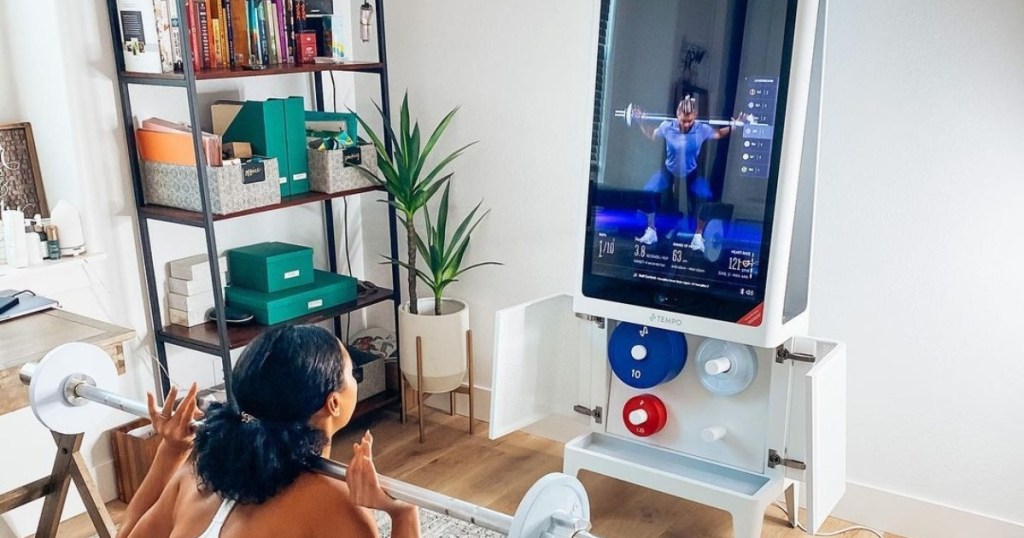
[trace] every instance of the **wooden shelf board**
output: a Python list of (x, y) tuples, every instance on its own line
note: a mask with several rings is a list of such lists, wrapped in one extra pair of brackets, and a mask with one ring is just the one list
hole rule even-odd
[[(217, 221), (227, 220), (311, 203), (376, 191), (384, 192), (380, 187), (372, 186), (335, 193), (310, 192), (283, 198), (281, 203), (223, 215), (214, 215), (212, 220)], [(203, 214), (199, 212), (157, 205), (147, 205), (140, 208), (140, 213), (147, 218), (195, 226), (203, 227)]]
[[(391, 289), (379, 288), (375, 291), (351, 302), (275, 325), (311, 324), (331, 319), (391, 299), (393, 293)], [(192, 343), (196, 346), (212, 349), (218, 349), (220, 342), (216, 324), (212, 322), (207, 322), (190, 328), (176, 325), (166, 325), (160, 333), (177, 339)], [(244, 346), (269, 327), (257, 324), (248, 324), (237, 326), (228, 326), (227, 335), (230, 349), (236, 349)]]
[[(350, 61), (342, 63), (287, 64), (278, 64), (267, 66), (262, 69), (225, 68), (205, 69), (195, 72), (196, 80), (206, 80), (251, 77), (332, 71), (378, 73), (384, 69), (384, 64), (379, 62), (355, 61)], [(119, 74), (122, 79), (140, 83), (151, 83), (158, 84), (165, 81), (168, 85), (181, 86), (184, 80), (184, 73), (141, 73), (124, 71)]]

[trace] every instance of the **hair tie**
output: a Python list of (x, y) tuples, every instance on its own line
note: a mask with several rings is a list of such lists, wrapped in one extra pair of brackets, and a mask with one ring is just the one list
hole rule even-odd
[(245, 412), (240, 412), (241, 420), (244, 423), (250, 423), (256, 421), (258, 421), (258, 419), (252, 415)]

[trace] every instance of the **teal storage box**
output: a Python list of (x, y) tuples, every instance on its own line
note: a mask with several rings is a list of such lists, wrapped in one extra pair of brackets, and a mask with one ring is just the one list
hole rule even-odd
[(313, 283), (300, 287), (274, 293), (265, 293), (238, 286), (234, 282), (226, 290), (227, 301), (230, 306), (253, 314), (257, 322), (266, 325), (272, 325), (284, 322), (309, 314), (328, 309), (355, 300), (357, 296), (357, 282), (355, 278), (323, 271), (314, 271), (314, 279)]
[(230, 277), (233, 285), (265, 293), (273, 293), (311, 284), (314, 280), (313, 259), (313, 252), (311, 248), (298, 245), (276, 242), (266, 242), (229, 250), (227, 254)]

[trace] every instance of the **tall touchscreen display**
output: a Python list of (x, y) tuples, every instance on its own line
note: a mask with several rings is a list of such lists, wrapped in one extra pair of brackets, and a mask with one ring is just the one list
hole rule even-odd
[(585, 296), (728, 321), (740, 321), (763, 301), (784, 117), (796, 0), (605, 0), (600, 44), (583, 290)]

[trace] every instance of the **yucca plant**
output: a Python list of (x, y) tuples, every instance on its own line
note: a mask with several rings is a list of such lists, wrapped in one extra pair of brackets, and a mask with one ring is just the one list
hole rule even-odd
[(433, 291), (434, 299), (434, 315), (441, 315), (441, 308), (443, 291), (449, 285), (457, 281), (459, 276), (474, 268), (487, 265), (502, 265), (498, 262), (483, 262), (474, 264), (464, 268), (462, 266), (472, 232), (490, 210), (486, 211), (474, 220), (482, 202), (478, 204), (459, 224), (449, 241), (447, 236), (450, 193), (450, 185), (446, 185), (438, 209), (436, 224), (431, 218), (429, 208), (424, 208), (426, 231), (426, 243), (420, 235), (416, 235), (416, 248), (426, 264), (428, 271), (424, 271), (398, 260), (391, 261), (401, 265), (414, 274)]
[(451, 173), (445, 173), (445, 168), (475, 142), (466, 145), (446, 156), (435, 166), (426, 171), (427, 161), (438, 142), (458, 111), (458, 107), (452, 110), (443, 118), (423, 146), (418, 121), (410, 127), (410, 118), (407, 92), (401, 106), (399, 131), (397, 135), (379, 105), (377, 109), (383, 120), (386, 139), (391, 142), (393, 150), (389, 155), (386, 144), (357, 113), (356, 118), (375, 146), (380, 176), (364, 168), (360, 168), (374, 182), (385, 189), (390, 195), (389, 203), (396, 209), (407, 233), (407, 261), (388, 258), (393, 263), (397, 263), (408, 269), (409, 313), (418, 314), (417, 278), (417, 245), (421, 241), (416, 230), (414, 220), (415, 216), (451, 177)]

